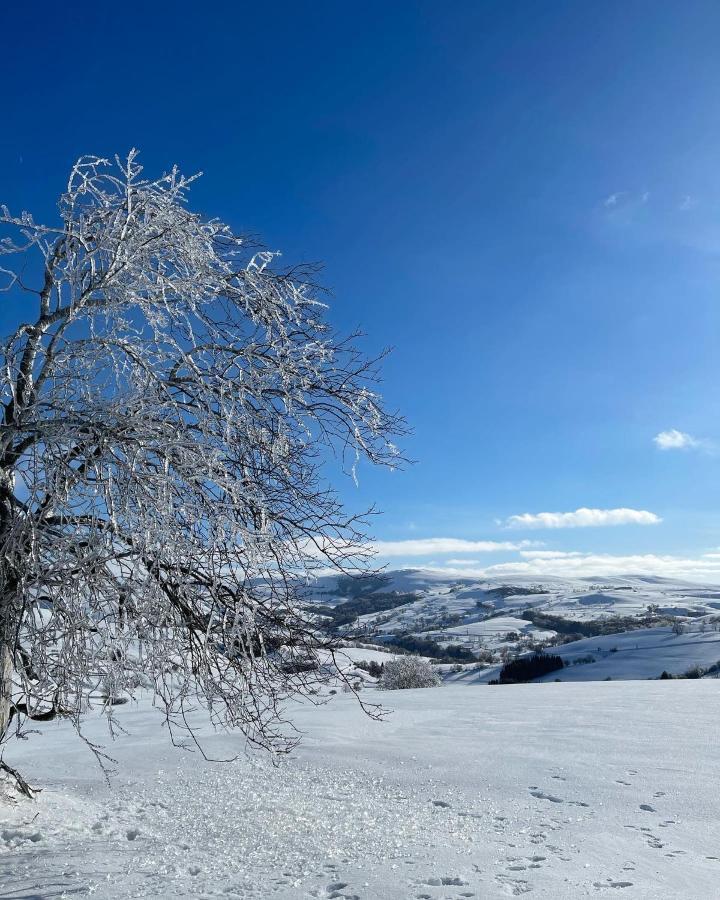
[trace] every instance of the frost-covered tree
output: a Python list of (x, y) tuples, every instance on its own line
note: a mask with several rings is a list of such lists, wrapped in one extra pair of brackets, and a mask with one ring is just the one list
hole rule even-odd
[(275, 255), (245, 240), (221, 222), (192, 213), (186, 202), (192, 179), (175, 169), (155, 180), (144, 177), (135, 150), (123, 161), (84, 157), (72, 168), (57, 224), (38, 224), (31, 215), (0, 208), (0, 286), (14, 301), (19, 325), (0, 347), (0, 744), (30, 719), (67, 716), (78, 725), (89, 696), (103, 694), (109, 714), (115, 698), (141, 684), (152, 689), (174, 725), (187, 728), (187, 711), (199, 703), (217, 724), (241, 729), (250, 740), (271, 748), (286, 746), (278, 721), (282, 699), (307, 690), (324, 671), (324, 642), (299, 600), (299, 587), (317, 567), (353, 568), (367, 558), (366, 517), (347, 515), (323, 477), (324, 460), (334, 454), (347, 472), (362, 458), (390, 467), (400, 460), (390, 438), (403, 431), (402, 419), (385, 411), (375, 390), (379, 361), (364, 358), (351, 338), (339, 339), (326, 325), (310, 269), (280, 270)]
[(384, 663), (382, 675), (378, 682), (378, 688), (385, 690), (394, 690), (435, 687), (441, 683), (441, 679), (428, 661), (417, 656), (407, 655), (390, 660)]

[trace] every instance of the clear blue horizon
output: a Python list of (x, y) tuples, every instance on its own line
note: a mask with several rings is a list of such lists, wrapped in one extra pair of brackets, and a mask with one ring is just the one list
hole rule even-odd
[[(385, 513), (372, 524), (385, 562), (395, 565), (430, 565), (451, 571), (599, 574), (631, 571), (720, 580), (720, 486), (719, 374), (720, 188), (716, 172), (720, 145), (720, 8), (711, 2), (577, 4), (433, 3), (275, 4), (270, 15), (253, 4), (178, 4), (138, 7), (135, 16), (87, 4), (6, 6), (0, 15), (6, 45), (1, 66), (6, 82), (0, 143), (0, 201), (51, 219), (71, 163), (81, 154), (113, 155), (137, 145), (149, 173), (177, 164), (185, 171), (204, 171), (190, 199), (193, 207), (258, 236), (290, 262), (324, 261), (323, 283), (333, 291), (330, 319), (342, 332), (361, 326), (369, 352), (395, 347), (385, 367), (384, 396), (406, 415), (415, 433), (403, 446), (416, 463), (401, 474), (360, 468), (360, 487), (339, 475), (333, 480), (352, 509), (376, 503)], [(541, 513), (572, 513), (580, 507), (598, 511), (588, 515), (536, 518)], [(2, 326), (18, 317), (18, 308), (4, 308)]]

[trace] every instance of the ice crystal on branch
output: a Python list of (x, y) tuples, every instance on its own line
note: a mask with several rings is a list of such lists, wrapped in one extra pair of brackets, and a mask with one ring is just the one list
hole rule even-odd
[[(72, 168), (57, 227), (38, 224), (27, 214), (0, 213), (3, 288), (22, 299), (23, 321), (1, 346), (0, 521), (0, 741), (26, 718), (66, 715), (78, 721), (88, 695), (104, 695), (106, 706), (141, 683), (152, 688), (164, 704), (170, 721), (184, 727), (188, 710), (199, 702), (219, 725), (240, 728), (253, 742), (282, 748), (278, 703), (309, 688), (326, 670), (325, 642), (298, 600), (297, 588), (317, 567), (352, 567), (368, 556), (364, 519), (347, 515), (322, 476), (322, 457), (329, 448), (352, 468), (361, 456), (380, 465), (396, 465), (399, 456), (389, 438), (403, 431), (403, 420), (385, 410), (375, 390), (379, 360), (366, 360), (350, 339), (339, 339), (326, 325), (310, 269), (281, 270), (276, 255), (249, 244), (220, 221), (202, 218), (186, 205), (192, 179), (174, 169), (154, 181), (145, 177), (134, 150), (124, 161), (84, 157)], [(25, 283), (25, 257), (39, 250), (42, 267), (36, 287)]]

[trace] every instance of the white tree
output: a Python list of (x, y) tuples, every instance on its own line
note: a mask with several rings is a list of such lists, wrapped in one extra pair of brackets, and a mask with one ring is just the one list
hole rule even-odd
[(383, 672), (378, 682), (378, 688), (385, 690), (394, 690), (435, 687), (441, 683), (441, 679), (428, 661), (414, 655), (406, 655), (384, 662)]
[(109, 715), (115, 698), (142, 682), (154, 690), (172, 724), (187, 728), (186, 712), (199, 700), (217, 724), (238, 728), (259, 745), (283, 748), (279, 703), (287, 696), (306, 691), (320, 675), (319, 654), (325, 643), (298, 599), (298, 586), (319, 566), (354, 567), (368, 557), (364, 518), (347, 515), (323, 478), (323, 458), (334, 452), (347, 470), (363, 456), (376, 464), (395, 465), (400, 458), (389, 438), (404, 431), (402, 419), (385, 411), (375, 391), (379, 359), (367, 360), (350, 339), (338, 339), (325, 323), (310, 269), (279, 270), (273, 254), (250, 244), (224, 224), (189, 211), (186, 202), (191, 179), (174, 169), (156, 180), (146, 179), (133, 150), (125, 161), (83, 157), (72, 169), (56, 227), (0, 207), (2, 288), (17, 298), (21, 322), (0, 348), (0, 744), (30, 719), (68, 716), (78, 725), (88, 695), (103, 690)]

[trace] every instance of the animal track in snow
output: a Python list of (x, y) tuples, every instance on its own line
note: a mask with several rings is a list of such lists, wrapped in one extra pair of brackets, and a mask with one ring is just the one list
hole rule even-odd
[(519, 896), (533, 890), (532, 886), (525, 880), (511, 877), (502, 874), (495, 876), (497, 882), (502, 885), (506, 892), (514, 896)]
[(337, 881), (330, 883), (317, 891), (312, 891), (310, 895), (321, 900), (325, 898), (328, 900), (360, 900), (359, 895), (352, 893), (344, 893), (344, 889), (348, 887), (348, 882)]
[(547, 800), (553, 803), (560, 804), (564, 802), (562, 799), (554, 795), (546, 793), (542, 791), (536, 789), (536, 790), (531, 789), (530, 792), (532, 796), (541, 799)]
[(430, 886), (464, 886), (469, 883), (456, 876), (442, 876), (440, 877), (431, 877), (425, 880), (423, 883)]
[(26, 842), (36, 843), (42, 840), (42, 833), (39, 831), (26, 832), (17, 828), (5, 828), (0, 833), (0, 839), (10, 848), (16, 847)]
[(537, 799), (542, 799), (557, 804), (567, 803), (568, 805), (577, 806), (585, 808), (589, 808), (589, 804), (585, 802), (576, 800), (565, 800), (557, 796), (530, 786), (530, 794)]

